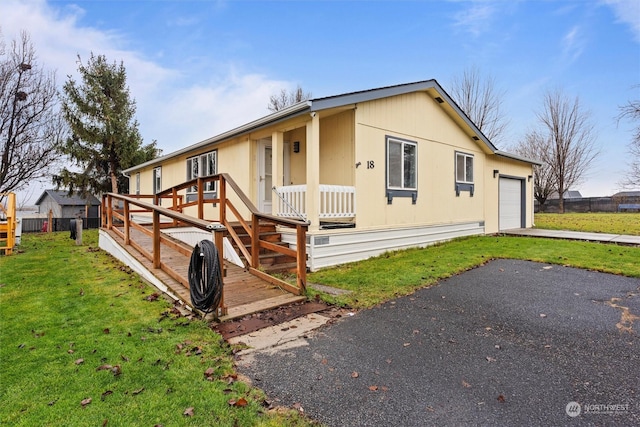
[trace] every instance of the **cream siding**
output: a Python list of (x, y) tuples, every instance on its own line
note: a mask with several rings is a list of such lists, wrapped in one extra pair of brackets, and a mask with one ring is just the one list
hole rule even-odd
[[(434, 224), (447, 224), (472, 221), (482, 221), (484, 216), (483, 196), (484, 178), (482, 171), (484, 167), (484, 154), (473, 140), (425, 93), (414, 93), (359, 104), (356, 113), (356, 161), (361, 163), (356, 172), (356, 192), (358, 196), (357, 227), (362, 228)], [(387, 203), (385, 192), (386, 168), (386, 135), (418, 142), (417, 178), (418, 182), (417, 199), (415, 206), (410, 198), (394, 197), (391, 204)], [(455, 151), (461, 151), (474, 155), (474, 197), (464, 191), (457, 197), (455, 191)], [(372, 160), (374, 168), (366, 168)]]
[(320, 119), (320, 184), (343, 185), (353, 185), (353, 176), (355, 167), (354, 154), (354, 110), (350, 110)]
[[(531, 164), (505, 158), (494, 155), (489, 157), (487, 164), (484, 170), (485, 181), (487, 182), (487, 187), (485, 217), (485, 232), (489, 234), (499, 232), (499, 175), (523, 179), (525, 182), (525, 226), (530, 228), (533, 224), (533, 178), (529, 179), (529, 176), (533, 177), (533, 168)], [(494, 177), (494, 170), (498, 170), (498, 174)]]

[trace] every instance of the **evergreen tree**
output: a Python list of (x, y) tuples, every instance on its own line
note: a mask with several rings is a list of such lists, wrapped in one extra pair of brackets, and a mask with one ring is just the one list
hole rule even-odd
[(123, 63), (108, 63), (104, 55), (95, 56), (92, 54), (85, 66), (78, 56), (78, 69), (82, 83), (77, 83), (70, 75), (64, 86), (62, 112), (72, 134), (61, 148), (62, 153), (68, 156), (76, 168), (65, 168), (53, 179), (57, 185), (67, 187), (71, 193), (85, 195), (89, 193), (100, 194), (105, 192), (122, 193), (128, 192), (128, 179), (122, 175), (121, 171), (127, 168), (155, 158), (160, 154), (155, 141), (145, 146), (138, 130), (138, 123), (135, 117), (135, 101), (130, 98), (129, 90), (126, 84), (126, 71)]

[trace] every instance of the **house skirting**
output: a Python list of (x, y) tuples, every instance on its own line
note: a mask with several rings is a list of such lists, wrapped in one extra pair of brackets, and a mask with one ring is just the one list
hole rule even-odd
[[(426, 246), (459, 237), (484, 234), (485, 230), (484, 221), (475, 221), (453, 224), (421, 226), (387, 229), (363, 230), (350, 229), (328, 230), (321, 230), (313, 234), (307, 234), (307, 250), (308, 258), (307, 265), (310, 271), (316, 271), (321, 268), (362, 260), (379, 255), (385, 252)], [(282, 230), (282, 241), (288, 243), (293, 249), (296, 245), (296, 234)]]

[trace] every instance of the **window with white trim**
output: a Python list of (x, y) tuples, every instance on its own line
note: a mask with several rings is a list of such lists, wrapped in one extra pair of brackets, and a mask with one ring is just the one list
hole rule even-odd
[[(195, 156), (187, 159), (187, 181), (200, 177), (205, 177), (217, 174), (217, 151), (215, 150), (210, 152)], [(216, 192), (216, 182), (205, 182), (204, 192)], [(188, 193), (197, 193), (197, 186), (189, 186)]]
[(455, 152), (455, 183), (456, 195), (459, 196), (460, 191), (469, 191), (471, 196), (473, 196), (474, 190), (474, 177), (473, 168), (474, 156), (471, 154), (460, 152)]
[(162, 188), (161, 185), (161, 167), (157, 167), (153, 169), (153, 192), (154, 194), (160, 192)]
[(392, 202), (393, 197), (411, 197), (414, 204), (417, 197), (417, 142), (386, 136), (386, 190), (388, 203)]
[(456, 155), (456, 182), (461, 183), (473, 183), (473, 155), (457, 152)]

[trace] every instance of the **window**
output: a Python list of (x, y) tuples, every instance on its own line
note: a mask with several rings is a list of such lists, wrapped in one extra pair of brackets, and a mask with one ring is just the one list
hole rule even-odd
[(140, 172), (136, 173), (135, 182), (135, 194), (138, 195), (140, 194)]
[(470, 154), (459, 152), (455, 152), (455, 183), (456, 195), (459, 196), (460, 191), (469, 191), (471, 196), (473, 196), (474, 190), (473, 165), (474, 156)]
[(387, 136), (386, 141), (387, 162), (386, 171), (387, 180), (386, 184), (388, 204), (392, 202), (393, 197), (412, 197), (414, 205), (417, 197), (417, 143), (415, 142)]
[(161, 167), (157, 167), (153, 169), (153, 192), (154, 194), (160, 192), (162, 188), (161, 185)]
[(473, 183), (473, 155), (462, 153), (456, 153), (456, 182), (461, 183)]
[[(200, 177), (204, 177), (214, 175), (217, 173), (217, 151), (210, 152), (193, 157), (187, 159), (187, 180), (191, 180)], [(207, 182), (205, 185), (204, 192), (212, 192), (216, 191), (216, 182)], [(194, 185), (188, 189), (188, 192), (193, 193), (197, 192), (197, 186)]]

